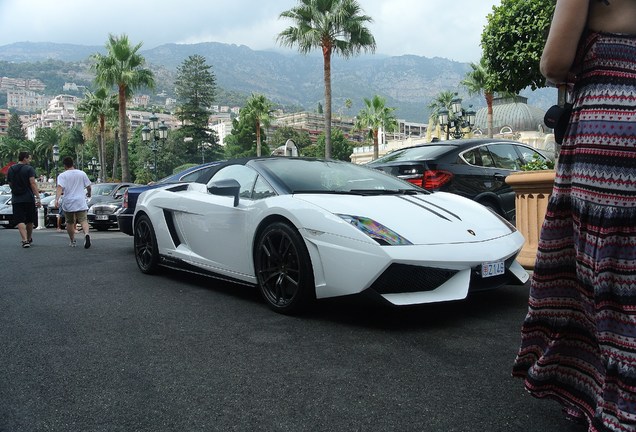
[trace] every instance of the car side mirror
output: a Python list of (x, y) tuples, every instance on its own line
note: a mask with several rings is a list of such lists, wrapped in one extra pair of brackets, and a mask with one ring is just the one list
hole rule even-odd
[(213, 181), (208, 188), (208, 192), (214, 195), (227, 196), (234, 196), (234, 207), (237, 207), (239, 202), (239, 195), (241, 187), (238, 181), (234, 179), (221, 179), (223, 180)]

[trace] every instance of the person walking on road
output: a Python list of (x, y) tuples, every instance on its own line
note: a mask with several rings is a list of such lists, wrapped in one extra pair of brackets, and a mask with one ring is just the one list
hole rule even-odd
[(55, 206), (59, 207), (61, 194), (65, 195), (61, 205), (66, 219), (66, 228), (70, 241), (69, 246), (76, 247), (75, 232), (76, 224), (80, 224), (84, 234), (84, 248), (88, 249), (91, 245), (91, 240), (89, 232), (89, 225), (87, 219), (87, 200), (91, 195), (91, 183), (85, 172), (74, 167), (74, 160), (70, 157), (65, 157), (63, 160), (65, 171), (58, 176), (55, 202)]
[(10, 167), (7, 174), (7, 180), (10, 186), (12, 194), (12, 207), (14, 220), (17, 222), (17, 226), (21, 239), (21, 244), (23, 248), (29, 248), (33, 240), (32, 239), (33, 228), (37, 218), (37, 214), (36, 207), (40, 207), (40, 202), (39, 193), (35, 179), (36, 175), (35, 170), (30, 164), (31, 156), (29, 152), (23, 151), (18, 154), (19, 162)]
[(526, 388), (534, 397), (554, 399), (561, 403), (565, 417), (584, 425), (589, 432), (612, 431), (636, 431), (636, 0), (558, 0), (541, 61), (541, 72), (554, 85), (572, 85), (573, 108), (557, 164), (555, 180), (541, 232), (530, 291), (528, 313), (521, 329), (521, 345), (513, 367), (513, 375), (524, 378)]

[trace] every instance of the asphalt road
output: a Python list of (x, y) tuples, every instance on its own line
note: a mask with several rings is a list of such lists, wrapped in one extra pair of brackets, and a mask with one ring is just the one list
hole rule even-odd
[(526, 309), (528, 287), (508, 287), (471, 297), (466, 301), (407, 308), (389, 308), (351, 299), (321, 301), (303, 317), (287, 317), (270, 312), (253, 289), (168, 271), (162, 276), (145, 276), (136, 269), (131, 238), (118, 232), (92, 232), (93, 248), (69, 248), (66, 236), (49, 229), (35, 232), (33, 248), (20, 249), (17, 230), (0, 230), (0, 432), (67, 431), (455, 431), (550, 431), (573, 432), (582, 430), (562, 419), (557, 403), (533, 398), (525, 392), (521, 381), (509, 375), (519, 340), (519, 328)]

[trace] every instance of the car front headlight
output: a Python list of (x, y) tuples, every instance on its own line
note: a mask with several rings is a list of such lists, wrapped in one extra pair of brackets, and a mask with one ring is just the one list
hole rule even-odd
[(358, 229), (381, 245), (387, 246), (402, 245), (412, 245), (411, 242), (383, 225), (369, 218), (358, 216), (338, 214), (339, 217)]

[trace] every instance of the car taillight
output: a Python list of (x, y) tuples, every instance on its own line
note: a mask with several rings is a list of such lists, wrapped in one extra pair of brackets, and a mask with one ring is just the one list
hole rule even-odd
[(426, 170), (421, 177), (411, 178), (407, 179), (407, 181), (425, 189), (430, 190), (437, 189), (452, 180), (453, 174), (449, 172), (440, 170)]
[(128, 208), (128, 191), (125, 191), (123, 198), (123, 201), (122, 208)]

